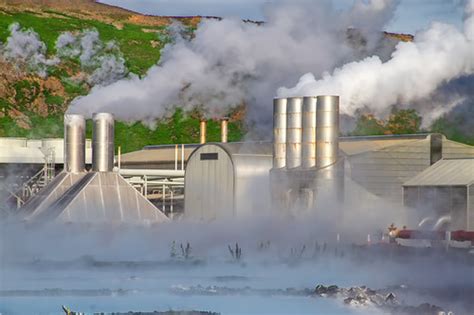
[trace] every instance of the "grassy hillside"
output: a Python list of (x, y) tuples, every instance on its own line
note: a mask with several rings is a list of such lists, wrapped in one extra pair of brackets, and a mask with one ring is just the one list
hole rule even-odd
[[(142, 76), (152, 66), (160, 60), (160, 51), (166, 43), (168, 36), (166, 32), (167, 27), (172, 21), (170, 17), (146, 16), (120, 8), (98, 3), (92, 0), (0, 0), (0, 43), (5, 43), (10, 35), (9, 26), (13, 23), (19, 23), (23, 30), (32, 29), (46, 45), (46, 54), (49, 59), (57, 54), (55, 43), (59, 35), (67, 31), (77, 35), (87, 30), (97, 30), (102, 43), (114, 41), (125, 61), (125, 65), (129, 72)], [(63, 137), (63, 115), (71, 101), (78, 96), (87, 94), (92, 86), (82, 79), (90, 69), (84, 68), (78, 58), (62, 58), (60, 63), (47, 69), (47, 77), (41, 77), (26, 67), (7, 60), (0, 55), (0, 136), (39, 138), (48, 137)], [(192, 143), (199, 141), (199, 112), (184, 113), (179, 110), (171, 117), (156, 122), (156, 128), (152, 129), (140, 123), (128, 124), (124, 122), (117, 122), (116, 131), (117, 145), (121, 145), (124, 152), (135, 150), (149, 144)], [(468, 143), (474, 144), (474, 135), (471, 121), (461, 113), (454, 117), (444, 115), (431, 126), (432, 131), (442, 132), (452, 139)], [(363, 135), (393, 133), (397, 132), (380, 125), (376, 120), (361, 117), (353, 134)], [(242, 138), (244, 131), (244, 108), (239, 108), (230, 113), (229, 140), (236, 141)], [(219, 141), (218, 121), (211, 121), (208, 125), (208, 137), (210, 141)], [(200, 21), (201, 17), (177, 17), (191, 32)], [(403, 34), (383, 33), (388, 37), (403, 41), (413, 41), (412, 35)]]
[[(10, 34), (9, 26), (13, 23), (19, 23), (23, 29), (33, 29), (46, 45), (48, 58), (56, 54), (55, 44), (59, 35), (64, 32), (80, 33), (85, 30), (94, 29), (98, 31), (103, 42), (114, 41), (125, 59), (125, 64), (129, 71), (139, 75), (145, 74), (148, 69), (159, 61), (161, 48), (166, 44), (166, 28), (172, 20), (162, 17), (148, 17), (118, 8), (97, 4), (92, 1), (78, 1), (74, 4), (64, 1), (32, 1), (28, 7), (23, 3), (13, 5), (0, 2), (0, 42), (5, 43)], [(50, 137), (62, 137), (63, 129), (62, 118), (71, 100), (78, 96), (87, 94), (91, 86), (84, 82), (78, 83), (73, 78), (81, 76), (83, 70), (77, 58), (62, 60), (59, 65), (49, 68), (47, 78), (42, 78), (34, 73), (0, 58), (0, 136), (10, 136), (35, 138)], [(170, 118), (158, 121), (155, 129), (151, 129), (140, 123), (129, 124), (118, 121), (116, 128), (117, 145), (121, 145), (124, 152), (138, 149), (148, 144), (188, 143), (197, 142), (199, 138), (199, 113), (184, 113), (179, 110)], [(231, 119), (229, 139), (234, 141), (241, 139), (243, 126), (239, 119)], [(210, 121), (208, 135), (210, 141), (217, 141), (219, 137), (218, 121)], [(181, 18), (182, 22), (192, 27), (198, 22), (198, 18)]]

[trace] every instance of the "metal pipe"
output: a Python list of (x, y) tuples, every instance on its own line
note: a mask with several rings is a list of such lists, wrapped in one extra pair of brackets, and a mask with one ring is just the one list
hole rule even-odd
[(200, 123), (200, 144), (202, 144), (206, 143), (207, 124), (207, 121), (205, 120), (201, 120)]
[(181, 170), (184, 170), (184, 165), (185, 153), (184, 149), (185, 150), (184, 144), (182, 144), (181, 147)]
[(418, 227), (419, 228), (423, 229), (427, 227), (427, 225), (431, 225), (432, 227), (434, 220), (432, 217), (426, 217), (424, 218), (419, 222)]
[(184, 170), (173, 170), (161, 169), (163, 170), (157, 169), (125, 169), (121, 168), (123, 169), (118, 170), (119, 174), (127, 176), (157, 176), (166, 177), (184, 177), (185, 173)]
[(465, 241), (469, 241), (474, 242), (474, 231), (466, 231), (462, 230), (454, 231), (450, 231), (450, 237), (449, 239), (447, 231), (437, 231), (415, 230), (401, 230), (397, 232), (396, 238), (405, 239), (419, 239), (434, 240), (461, 241), (461, 242)]
[(178, 168), (178, 146), (176, 143), (175, 148), (175, 170), (179, 169)]
[(448, 225), (450, 224), (452, 220), (451, 215), (444, 215), (439, 218), (434, 225), (433, 228), (434, 231), (439, 231), (442, 226), (444, 225)]
[(300, 167), (301, 166), (302, 138), (302, 113), (303, 97), (292, 97), (287, 99), (287, 109), (286, 150), (286, 166), (288, 169)]
[(221, 142), (223, 143), (227, 143), (228, 141), (228, 118), (222, 118), (221, 121)]
[(64, 170), (67, 172), (77, 173), (85, 171), (85, 133), (86, 123), (83, 115), (67, 114), (64, 117)]
[(121, 146), (118, 146), (118, 150), (117, 159), (118, 159), (117, 164), (118, 169), (122, 168), (121, 167)]
[(108, 113), (95, 113), (92, 118), (93, 120), (93, 132), (92, 155), (92, 170), (99, 172), (109, 172), (113, 170), (114, 166), (114, 118), (112, 114)]
[(306, 169), (311, 168), (316, 166), (316, 116), (317, 98), (313, 96), (309, 97), (304, 97), (303, 102), (302, 133), (302, 159), (301, 164), (302, 168)]
[(286, 165), (286, 135), (287, 113), (287, 98), (277, 98), (273, 100), (273, 168), (284, 168)]
[(319, 168), (323, 168), (336, 163), (338, 156), (338, 149), (339, 145), (338, 141), (339, 133), (339, 96), (333, 96), (325, 95), (317, 97), (316, 130), (316, 166)]

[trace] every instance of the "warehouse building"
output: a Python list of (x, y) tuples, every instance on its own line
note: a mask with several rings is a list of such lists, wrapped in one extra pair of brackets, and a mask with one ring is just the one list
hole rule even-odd
[(452, 230), (474, 230), (474, 158), (469, 159), (444, 159), (439, 161), (416, 176), (404, 183), (403, 188), (404, 205), (417, 210), (421, 213), (425, 213), (426, 217), (422, 222), (436, 229), (449, 227)]
[(220, 218), (226, 218), (246, 214), (250, 211), (265, 211), (269, 206), (269, 188), (268, 173), (272, 165), (272, 142), (251, 142), (249, 143), (209, 143), (201, 146), (193, 152), (189, 158), (185, 175), (185, 217), (197, 220), (205, 219), (210, 220)]

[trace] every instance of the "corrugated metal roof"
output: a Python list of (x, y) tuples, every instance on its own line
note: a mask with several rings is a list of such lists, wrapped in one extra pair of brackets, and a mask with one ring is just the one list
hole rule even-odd
[(474, 159), (444, 159), (439, 161), (430, 167), (406, 182), (405, 182), (403, 186), (468, 186), (474, 184)]

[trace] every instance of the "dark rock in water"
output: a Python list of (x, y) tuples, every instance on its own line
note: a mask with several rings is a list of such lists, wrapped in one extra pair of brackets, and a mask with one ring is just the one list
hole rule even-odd
[(391, 292), (387, 294), (385, 298), (385, 302), (390, 303), (394, 302), (395, 300), (396, 302), (396, 296), (392, 293)]
[(327, 286), (321, 285), (317, 285), (314, 291), (314, 293), (321, 296), (322, 295), (333, 295), (339, 293), (339, 287), (336, 285), (332, 285), (325, 287)]

